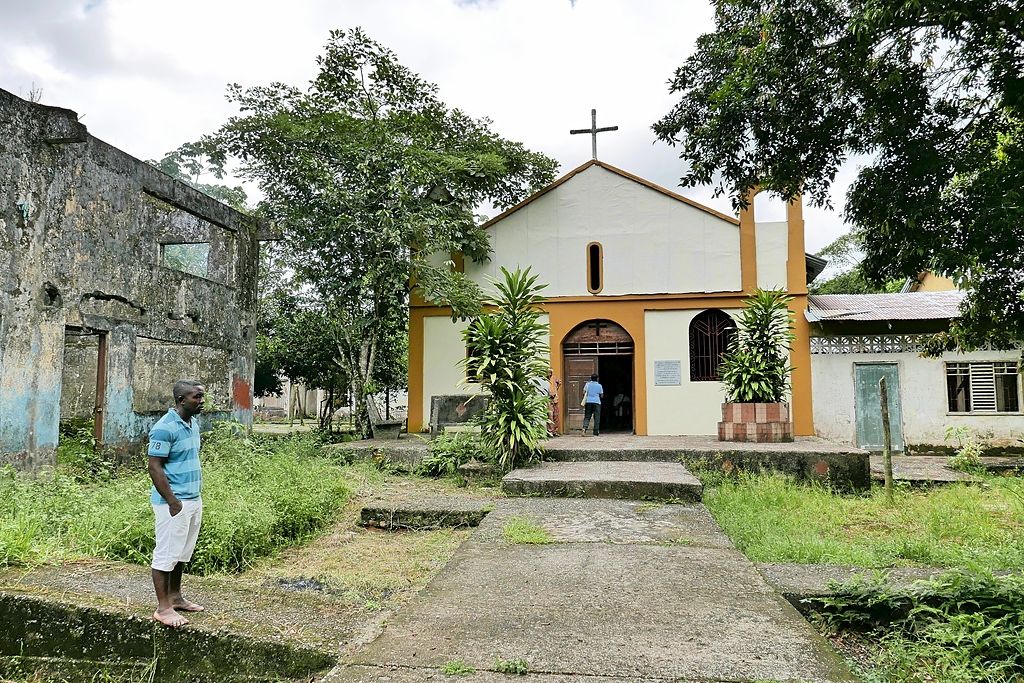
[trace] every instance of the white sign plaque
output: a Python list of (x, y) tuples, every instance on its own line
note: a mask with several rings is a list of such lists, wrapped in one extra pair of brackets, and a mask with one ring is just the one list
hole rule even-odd
[(654, 364), (655, 386), (677, 386), (681, 385), (681, 360), (655, 360)]

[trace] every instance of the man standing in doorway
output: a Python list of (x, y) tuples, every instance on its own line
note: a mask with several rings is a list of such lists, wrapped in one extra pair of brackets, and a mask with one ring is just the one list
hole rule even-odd
[(197, 416), (202, 412), (205, 392), (203, 385), (192, 380), (179, 380), (172, 386), (175, 405), (149, 430), (148, 469), (153, 483), (151, 501), (155, 516), (156, 545), (152, 563), (152, 577), (158, 603), (153, 619), (176, 629), (190, 623), (180, 612), (201, 612), (205, 608), (184, 598), (181, 592), (182, 568), (192, 557), (202, 520), (201, 471), (199, 458), (200, 438)]
[(585, 411), (582, 430), (585, 436), (592, 416), (594, 420), (593, 436), (598, 436), (600, 431), (601, 413), (601, 400), (603, 396), (603, 387), (598, 381), (598, 374), (592, 374), (590, 380), (584, 385), (585, 403)]

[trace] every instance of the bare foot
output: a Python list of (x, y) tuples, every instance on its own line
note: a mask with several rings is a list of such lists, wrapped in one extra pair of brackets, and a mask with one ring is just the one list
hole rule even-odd
[(172, 603), (175, 610), (189, 612), (201, 612), (205, 610), (205, 607), (184, 598), (180, 598)]
[(179, 628), (190, 623), (188, 619), (179, 614), (172, 608), (164, 610), (158, 610), (153, 613), (153, 619), (167, 626), (173, 628)]

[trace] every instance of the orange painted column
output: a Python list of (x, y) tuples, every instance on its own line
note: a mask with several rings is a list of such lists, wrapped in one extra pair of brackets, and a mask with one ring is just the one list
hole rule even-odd
[(793, 297), (790, 308), (794, 315), (794, 329), (795, 337), (791, 351), (792, 377), (792, 416), (795, 436), (814, 436), (810, 340), (810, 327), (805, 315), (807, 307), (807, 293), (804, 230), (801, 199), (797, 197), (787, 205), (788, 245), (787, 274), (787, 286), (789, 294)]
[(408, 391), (407, 430), (409, 434), (419, 433), (423, 430), (424, 424), (423, 406), (424, 378), (424, 310), (412, 307), (410, 311), (408, 334)]

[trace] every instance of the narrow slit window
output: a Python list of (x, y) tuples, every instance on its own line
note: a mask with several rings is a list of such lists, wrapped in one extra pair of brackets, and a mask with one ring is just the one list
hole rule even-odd
[(595, 294), (599, 293), (603, 288), (603, 249), (601, 243), (593, 242), (587, 245), (587, 283), (589, 292)]

